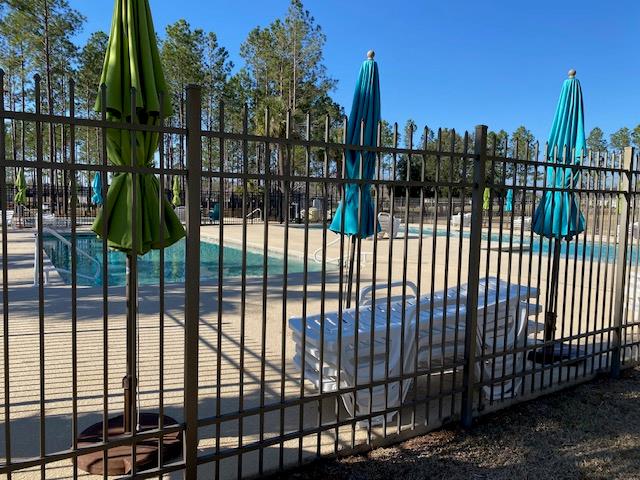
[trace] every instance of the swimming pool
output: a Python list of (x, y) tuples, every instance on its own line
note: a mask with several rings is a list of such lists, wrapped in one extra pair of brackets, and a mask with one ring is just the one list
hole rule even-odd
[[(567, 248), (569, 249), (568, 258), (584, 259), (589, 262), (593, 258), (594, 264), (601, 260), (611, 264), (617, 260), (617, 249), (615, 244), (609, 243), (604, 240), (600, 244), (598, 240), (594, 242), (590, 241), (590, 233), (585, 244), (584, 233), (577, 236), (575, 240), (569, 243), (563, 242), (561, 246), (561, 254), (563, 258), (567, 258)], [(526, 227), (521, 237), (519, 227), (514, 230), (513, 240), (514, 250), (520, 243), (530, 248), (530, 252), (535, 253), (549, 254), (551, 247), (551, 242), (547, 239), (543, 239), (535, 233), (531, 241), (531, 231)], [(509, 228), (504, 227), (501, 239), (499, 230), (494, 228), (490, 236), (492, 247), (508, 246), (510, 242)], [(451, 228), (450, 236), (457, 239), (460, 235), (460, 230), (457, 226)], [(424, 237), (433, 236), (433, 227), (423, 227), (423, 233)], [(441, 228), (436, 230), (436, 237), (447, 237), (447, 230)], [(634, 248), (630, 255), (632, 264), (637, 261), (638, 251)], [(409, 227), (409, 233), (419, 235), (420, 231), (419, 227)], [(483, 231), (482, 240), (486, 242), (490, 239), (488, 232)], [(466, 230), (462, 232), (463, 238), (470, 238), (470, 232)]]
[[(89, 255), (77, 255), (77, 284), (85, 286), (99, 286), (103, 284), (102, 265), (103, 242), (92, 234), (78, 234), (76, 238), (78, 248)], [(52, 236), (44, 235), (43, 240), (44, 250), (66, 284), (71, 284), (71, 275), (62, 270), (71, 271), (71, 247), (63, 241)], [(169, 283), (179, 283), (184, 281), (185, 263), (185, 243), (184, 239), (164, 250), (164, 282)], [(209, 241), (201, 241), (200, 246), (201, 280), (216, 280), (218, 276), (219, 245)], [(138, 258), (138, 277), (140, 285), (153, 285), (159, 283), (160, 273), (160, 251), (154, 250), (143, 256)], [(108, 285), (113, 286), (121, 286), (126, 284), (125, 270), (126, 255), (120, 251), (108, 250), (107, 261)], [(240, 277), (242, 273), (242, 247), (224, 246), (223, 251), (223, 272), (224, 278)], [(262, 252), (246, 249), (246, 273), (248, 277), (262, 276), (264, 257)], [(282, 275), (284, 268), (284, 257), (268, 253), (268, 275)], [(287, 272), (291, 274), (304, 272), (303, 258), (290, 255), (288, 259)], [(320, 271), (320, 266), (311, 260), (308, 263), (308, 272)], [(70, 241), (69, 235), (63, 237)]]

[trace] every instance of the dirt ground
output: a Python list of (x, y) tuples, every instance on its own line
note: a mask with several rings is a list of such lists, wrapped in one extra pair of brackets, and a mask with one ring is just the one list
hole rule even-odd
[(341, 479), (361, 480), (378, 479), (410, 480), (415, 479), (505, 479), (640, 479), (640, 368), (624, 371), (620, 380), (603, 379), (526, 403), (480, 419), (470, 432), (455, 427), (439, 430), (391, 447), (375, 449), (365, 454), (320, 461), (271, 478), (310, 480)]

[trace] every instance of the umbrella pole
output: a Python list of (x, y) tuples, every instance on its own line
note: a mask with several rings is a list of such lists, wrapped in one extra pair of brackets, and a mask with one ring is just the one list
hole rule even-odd
[(126, 375), (123, 379), (124, 397), (124, 433), (132, 433), (133, 429), (133, 418), (135, 415), (135, 406), (137, 379), (135, 378), (136, 366), (136, 357), (137, 299), (137, 260), (134, 254), (127, 254), (126, 265), (126, 291), (127, 313), (126, 342), (127, 342), (126, 355)]
[(573, 366), (583, 362), (586, 355), (586, 351), (578, 346), (554, 341), (557, 321), (559, 277), (559, 272), (561, 252), (561, 239), (554, 239), (553, 254), (551, 268), (551, 276), (547, 293), (546, 300), (547, 308), (545, 312), (544, 325), (544, 339), (545, 343), (554, 342), (554, 343), (547, 345), (539, 350), (534, 350), (529, 353), (528, 359), (535, 362), (545, 364), (554, 364), (561, 361), (566, 366)]
[(545, 342), (553, 340), (556, 328), (557, 312), (557, 296), (561, 246), (561, 241), (558, 239), (554, 239), (551, 279), (549, 291), (547, 296), (548, 300), (547, 303), (548, 307), (545, 314), (544, 337)]
[(352, 241), (351, 243), (350, 254), (348, 272), (348, 282), (347, 291), (346, 308), (350, 308), (351, 303), (352, 291), (353, 275), (354, 265), (354, 261), (356, 246), (356, 235), (352, 235), (351, 239)]

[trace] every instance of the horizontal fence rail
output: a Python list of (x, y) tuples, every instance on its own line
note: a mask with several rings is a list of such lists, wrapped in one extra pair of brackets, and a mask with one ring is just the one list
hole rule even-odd
[[(2, 352), (0, 473), (8, 478), (24, 473), (80, 478), (85, 454), (96, 453), (105, 462), (111, 449), (120, 447), (134, 456), (150, 444), (167, 445), (178, 435), (183, 451), (126, 472), (124, 477), (149, 478), (180, 471), (188, 478), (245, 478), (285, 469), (327, 455), (340, 455), (414, 436), (456, 421), (470, 428), (475, 417), (557, 390), (636, 364), (640, 354), (640, 230), (638, 157), (631, 147), (620, 153), (549, 151), (538, 145), (502, 145), (481, 125), (472, 132), (410, 130), (401, 138), (396, 124), (387, 136), (379, 125), (376, 145), (346, 145), (346, 120), (220, 106), (214, 113), (205, 109), (198, 86), (186, 89), (184, 126), (174, 118), (160, 118), (154, 127), (140, 125), (135, 118), (110, 123), (104, 111), (78, 118), (73, 83), (69, 81), (65, 112), (43, 112), (41, 81), (37, 78), (26, 111), (10, 110), (0, 87), (0, 206), (2, 210)], [(100, 171), (102, 196), (108, 199), (117, 174), (133, 178), (131, 209), (145, 200), (137, 192), (142, 174), (159, 178), (158, 202), (170, 205), (186, 229), (186, 239), (143, 255), (126, 256), (109, 248), (106, 221), (98, 236), (90, 229), (98, 213), (111, 216), (113, 204), (95, 205), (93, 179)], [(536, 210), (546, 195), (554, 206), (565, 194), (574, 198), (584, 220), (584, 230), (568, 241), (549, 239), (534, 233)], [(156, 134), (159, 146), (151, 164), (111, 165), (106, 138), (113, 131)], [(131, 432), (86, 445), (80, 435), (89, 425), (120, 415), (134, 419)], [(350, 198), (358, 231), (370, 219), (375, 228), (372, 235), (347, 235), (351, 226), (335, 212), (345, 197)], [(549, 171), (577, 153), (582, 164), (554, 170), (575, 179), (568, 191), (549, 183)], [(374, 163), (373, 179), (347, 179), (347, 162)], [(138, 413), (159, 412), (158, 423), (147, 430), (138, 425)], [(27, 182), (23, 200), (19, 200), (17, 180), (22, 171)], [(144, 234), (136, 223), (131, 233), (134, 241)], [(562, 351), (559, 359), (549, 359), (552, 346)], [(157, 233), (164, 231), (166, 218), (161, 214)]]

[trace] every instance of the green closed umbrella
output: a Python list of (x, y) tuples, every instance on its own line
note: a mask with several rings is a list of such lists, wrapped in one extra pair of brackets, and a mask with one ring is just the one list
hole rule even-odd
[(175, 207), (181, 206), (181, 202), (180, 195), (181, 193), (179, 177), (178, 176), (174, 176), (172, 188), (173, 195), (171, 204)]
[[(185, 235), (182, 225), (161, 190), (158, 178), (152, 174), (116, 173), (113, 177), (104, 204), (91, 228), (99, 237), (106, 233), (107, 246), (127, 253), (127, 316), (126, 375), (123, 381), (124, 390), (124, 415), (110, 419), (108, 426), (109, 436), (157, 428), (160, 419), (156, 413), (141, 413), (136, 410), (137, 386), (136, 372), (137, 362), (137, 256), (173, 244)], [(171, 115), (170, 97), (162, 68), (148, 0), (116, 0), (106, 56), (100, 82), (107, 88), (105, 101), (100, 94), (94, 110), (106, 111), (107, 121), (155, 126), (159, 126), (161, 116)], [(107, 156), (110, 164), (117, 166), (153, 167), (159, 137), (158, 133), (108, 129), (106, 135)], [(131, 469), (132, 460), (129, 453), (115, 447), (109, 453), (106, 466), (102, 462), (102, 452), (89, 453), (78, 458), (79, 467), (96, 475), (105, 471), (112, 475), (127, 474)], [(158, 438), (139, 450), (135, 462), (139, 470), (158, 463)], [(102, 422), (87, 428), (78, 439), (81, 446), (102, 442)], [(181, 452), (180, 434), (162, 443), (165, 460)], [(174, 419), (164, 416), (164, 424), (176, 423)], [(165, 222), (161, 232), (161, 214)]]
[[(153, 126), (159, 126), (160, 115), (169, 116), (171, 112), (170, 98), (161, 64), (148, 0), (116, 0), (108, 48), (100, 82), (106, 86), (106, 105), (99, 96), (95, 108), (97, 112), (106, 109), (108, 121), (129, 122), (132, 118), (137, 123)], [(132, 209), (133, 175), (125, 173), (116, 173), (113, 178), (105, 200), (109, 218), (104, 217), (104, 208), (100, 210), (91, 230), (101, 237), (103, 230), (103, 222), (107, 222), (107, 238), (109, 247), (129, 253), (145, 254), (150, 250), (173, 244), (185, 235), (184, 228), (167, 201), (163, 207), (165, 225), (161, 235), (160, 230), (159, 201), (160, 186), (158, 178), (151, 174), (137, 174), (135, 219), (137, 236), (135, 246), (131, 235), (134, 216)], [(158, 133), (144, 132), (135, 132), (135, 153), (131, 148), (131, 135), (129, 131), (110, 129), (107, 133), (107, 155), (111, 164), (120, 166), (131, 165), (134, 158), (138, 167), (152, 167), (159, 138)], [(135, 112), (131, 111), (131, 89), (135, 89)], [(162, 106), (160, 94), (164, 94)]]
[(487, 186), (484, 190), (483, 195), (483, 210), (488, 211), (490, 208), (490, 190)]
[(16, 179), (15, 185), (16, 191), (14, 198), (14, 204), (17, 205), (22, 205), (22, 206), (26, 204), (26, 199), (27, 185), (23, 167), (21, 168)]
[[(16, 179), (15, 185), (16, 191), (14, 198), (14, 205), (22, 207), (26, 204), (26, 199), (27, 185), (23, 168), (21, 168)], [(16, 213), (18, 213), (18, 218), (20, 226), (22, 225), (21, 217), (22, 219), (22, 208), (16, 208)]]

